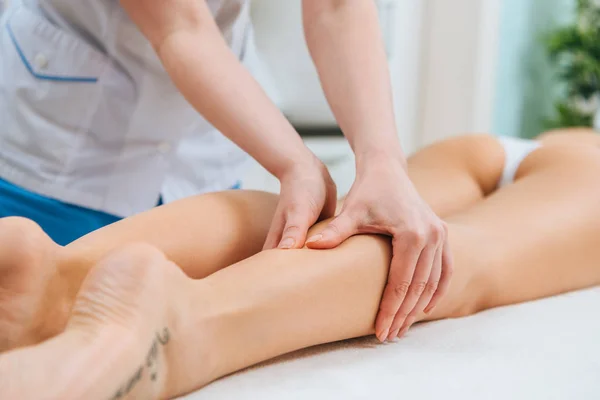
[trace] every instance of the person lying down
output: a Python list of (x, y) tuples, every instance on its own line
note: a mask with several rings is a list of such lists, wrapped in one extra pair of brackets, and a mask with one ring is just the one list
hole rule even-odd
[[(0, 352), (0, 399), (168, 399), (193, 391), (223, 376), (268, 359), (309, 346), (372, 334), (391, 256), (389, 238), (371, 235), (354, 236), (335, 250), (261, 250), (277, 201), (276, 195), (250, 191), (231, 191), (184, 199), (108, 226), (64, 247), (56, 246), (33, 222), (15, 218), (0, 220)], [(600, 138), (586, 131), (547, 133), (535, 141), (507, 140), (484, 135), (463, 136), (435, 144), (413, 155), (409, 161), (410, 176), (426, 201), (448, 224), (455, 269), (448, 293), (431, 313), (408, 316), (419, 322), (466, 316), (485, 309), (537, 299), (600, 284), (600, 184)], [(327, 221), (312, 227), (312, 233), (322, 230)]]

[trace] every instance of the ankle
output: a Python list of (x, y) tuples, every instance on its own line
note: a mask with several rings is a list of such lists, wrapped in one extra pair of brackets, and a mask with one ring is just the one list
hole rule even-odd
[(212, 295), (212, 290), (205, 280), (192, 280), (184, 276), (184, 279), (177, 280), (177, 284), (173, 286), (175, 293), (170, 294), (168, 324), (172, 341), (169, 346), (164, 348), (167, 371), (167, 380), (163, 394), (164, 398), (176, 397), (200, 388), (227, 374), (227, 368), (223, 364), (226, 358), (223, 347), (221, 318)]
[(47, 261), (47, 268), (54, 271), (53, 275), (49, 280), (42, 297), (43, 303), (39, 310), (33, 331), (35, 335), (33, 342), (38, 343), (54, 336), (64, 331), (76, 296), (87, 273), (90, 269), (89, 262), (83, 257), (73, 252), (67, 247), (55, 245)]

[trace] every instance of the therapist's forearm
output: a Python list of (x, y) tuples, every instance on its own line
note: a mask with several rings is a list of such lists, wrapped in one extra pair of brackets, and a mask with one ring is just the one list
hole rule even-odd
[(120, 0), (124, 6), (154, 47), (166, 70), (176, 86), (197, 111), (220, 131), (252, 156), (274, 175), (279, 177), (296, 164), (312, 161), (312, 155), (294, 129), (228, 47), (204, 1), (192, 0), (172, 0), (168, 5), (156, 0)]
[(191, 31), (174, 35), (160, 48), (160, 57), (166, 69), (179, 89), (192, 105), (210, 122), (225, 135), (254, 157), (268, 170), (278, 177), (292, 162), (308, 158), (308, 151), (294, 129), (277, 108), (269, 99), (258, 84), (240, 63), (222, 41), (219, 33), (209, 34), (217, 37), (207, 38), (206, 34)]
[(305, 33), (309, 49), (318, 71), (326, 96), (340, 126), (350, 143), (359, 161), (363, 158), (373, 154), (390, 156), (405, 161), (396, 130), (390, 77), (375, 5), (373, 0), (303, 0), (303, 17)]

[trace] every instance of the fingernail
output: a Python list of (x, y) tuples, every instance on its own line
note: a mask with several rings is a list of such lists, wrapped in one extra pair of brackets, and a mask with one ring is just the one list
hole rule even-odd
[(295, 242), (296, 241), (292, 238), (284, 238), (280, 243), (278, 247), (281, 249), (290, 249), (294, 246)]
[(321, 240), (323, 236), (320, 234), (316, 234), (318, 235), (311, 236), (306, 242), (307, 244), (310, 243), (316, 242)]
[(399, 328), (397, 329), (393, 332), (392, 333), (389, 337), (388, 340), (392, 341), (396, 339), (397, 339), (399, 330)]
[(381, 334), (377, 336), (379, 341), (383, 343), (387, 339), (389, 331), (389, 328), (386, 328)]

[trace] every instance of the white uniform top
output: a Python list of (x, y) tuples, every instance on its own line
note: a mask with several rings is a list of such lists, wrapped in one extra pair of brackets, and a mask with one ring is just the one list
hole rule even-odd
[[(247, 157), (241, 150), (208, 124), (185, 100), (172, 83), (150, 45), (120, 6), (118, 0), (11, 0), (11, 4), (2, 16), (0, 27), (0, 177), (31, 191), (67, 202), (121, 216), (127, 216), (155, 206), (161, 194), (165, 202), (202, 192), (227, 189), (238, 181)], [(247, 0), (206, 0), (218, 24), (234, 53), (242, 58), (250, 27)]]

